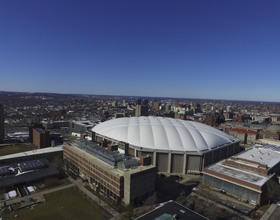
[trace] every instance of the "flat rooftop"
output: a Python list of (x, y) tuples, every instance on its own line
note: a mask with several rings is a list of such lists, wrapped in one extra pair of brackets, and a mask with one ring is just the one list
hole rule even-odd
[(29, 156), (34, 155), (49, 153), (63, 151), (63, 145), (58, 145), (60, 146), (52, 147), (51, 147), (39, 149), (28, 151), (23, 152), (19, 153), (12, 154), (3, 156), (0, 156), (0, 161), (2, 160), (14, 158)]
[(36, 131), (42, 134), (46, 132), (44, 129), (40, 128), (34, 128)]
[(90, 128), (96, 125), (96, 123), (89, 121), (73, 121), (74, 124), (80, 125), (85, 127)]
[(275, 166), (279, 163), (280, 163), (280, 146), (274, 145), (263, 145), (265, 146), (259, 145), (254, 145), (253, 148), (250, 149), (246, 151), (244, 151), (234, 157), (239, 158), (249, 160), (263, 164), (268, 166), (268, 169), (272, 168)]
[(260, 139), (256, 140), (257, 145), (258, 144), (265, 145), (269, 144), (270, 145), (275, 145), (280, 146), (280, 141), (278, 140), (271, 139), (267, 138), (262, 138), (264, 139)]
[[(274, 167), (280, 163), (280, 146), (268, 144), (269, 145), (254, 145), (251, 149), (242, 152), (234, 156), (234, 158), (241, 159), (234, 162), (238, 163), (246, 165), (246, 166), (258, 168), (261, 164), (267, 166), (265, 169), (269, 170)], [(259, 187), (263, 186), (274, 174), (268, 175), (262, 175), (250, 170), (236, 168), (225, 164), (224, 160), (205, 168), (204, 173), (209, 175), (214, 176), (216, 175), (206, 171), (208, 170), (216, 172), (225, 176), (229, 177), (249, 183)], [(216, 177), (220, 179), (223, 179), (223, 177)], [(250, 187), (245, 186), (249, 189)], [(241, 185), (243, 184), (238, 184)]]
[[(221, 161), (217, 163), (210, 166), (205, 169), (204, 173), (213, 176), (207, 172), (207, 169), (223, 175), (229, 177), (233, 178), (237, 180), (241, 180), (245, 182), (253, 184), (257, 186), (261, 186), (265, 184), (272, 176), (273, 175), (267, 176), (263, 176), (256, 173), (252, 171), (245, 170), (241, 170), (237, 168), (231, 167), (223, 164), (224, 161)], [(218, 177), (219, 179), (223, 179), (224, 178)], [(245, 186), (248, 188), (250, 187)], [(257, 191), (254, 189), (253, 189), (253, 190)], [(243, 184), (238, 184), (241, 185)]]
[(184, 206), (183, 206), (176, 202), (171, 200), (171, 201), (166, 202), (161, 204), (153, 210), (135, 219), (136, 220), (177, 220), (175, 219), (184, 220), (207, 220), (207, 218), (199, 214)]
[(106, 161), (101, 160), (92, 154), (88, 153), (87, 151), (82, 149), (78, 147), (77, 148), (77, 143), (71, 143), (73, 142), (69, 143), (71, 144), (67, 143), (65, 145), (64, 149), (65, 151), (68, 147), (69, 148), (80, 156), (84, 158), (85, 160), (90, 161), (99, 167), (103, 168), (102, 169), (115, 176), (123, 176), (123, 172), (122, 172), (114, 167), (114, 166), (110, 164), (105, 162)]
[(42, 179), (46, 177), (58, 175), (59, 171), (45, 159), (41, 159), (37, 160), (34, 160), (17, 163), (14, 163), (9, 165), (1, 166), (0, 169), (0, 187), (2, 188), (12, 186), (19, 184), (29, 183), (35, 181)]
[[(133, 157), (129, 157), (123, 154), (123, 150), (119, 151), (111, 151), (99, 146), (95, 143), (84, 140), (74, 140), (76, 141), (66, 143), (65, 148), (70, 148), (83, 157), (89, 161), (91, 161), (111, 173), (117, 175), (123, 175), (125, 171), (131, 173), (131, 174), (150, 169), (154, 167), (153, 165), (141, 166), (137, 160)], [(127, 165), (127, 169), (125, 165)]]

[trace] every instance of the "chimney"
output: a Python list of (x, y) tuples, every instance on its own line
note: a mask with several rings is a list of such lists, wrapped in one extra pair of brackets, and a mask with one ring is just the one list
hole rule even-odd
[(118, 149), (118, 145), (116, 144), (108, 144), (108, 150), (111, 151), (117, 151)]
[(127, 155), (129, 155), (128, 149), (129, 151), (129, 144), (127, 143), (125, 143), (125, 148), (124, 146), (125, 150), (125, 155), (129, 156)]
[(96, 133), (94, 132), (92, 132), (92, 142), (96, 142)]
[(152, 161), (150, 156), (146, 156), (148, 157), (141, 157), (140, 159), (140, 163), (142, 166), (146, 166), (151, 165)]

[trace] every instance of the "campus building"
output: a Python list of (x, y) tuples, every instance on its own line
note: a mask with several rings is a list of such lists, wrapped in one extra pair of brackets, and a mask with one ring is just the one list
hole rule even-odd
[(117, 145), (111, 145), (104, 142), (101, 147), (96, 143), (91, 142), (84, 140), (78, 140), (71, 142), (64, 142), (64, 160), (65, 168), (68, 173), (73, 173), (80, 176), (82, 179), (87, 180), (91, 188), (97, 192), (109, 198), (117, 203), (123, 203), (127, 205), (134, 203), (138, 203), (154, 193), (155, 187), (155, 180), (156, 170), (154, 166), (147, 162), (144, 157), (141, 161), (124, 153), (120, 153)]
[(14, 187), (14, 188), (19, 187), (31, 185), (33, 182), (44, 180), (50, 177), (58, 177), (59, 175), (59, 171), (46, 159), (35, 159), (37, 160), (33, 160), (16, 163), (8, 164), (4, 166), (0, 166), (0, 191)]
[(86, 132), (93, 128), (96, 124), (90, 121), (73, 121), (71, 124), (71, 128), (73, 131), (85, 133)]
[(260, 125), (255, 125), (246, 123), (236, 122), (228, 122), (220, 125), (220, 128), (226, 133), (239, 139), (241, 144), (254, 144), (257, 139), (261, 138), (262, 134), (262, 129), (263, 131), (264, 126)]
[(69, 128), (71, 124), (71, 122), (67, 121), (42, 121), (42, 124), (45, 129), (56, 129), (65, 128)]
[(194, 220), (207, 220), (209, 219), (205, 217), (182, 205), (172, 200), (168, 201), (160, 204), (153, 210), (141, 216), (136, 218), (135, 220), (174, 220), (179, 219), (185, 220), (189, 219)]
[(93, 133), (93, 140), (100, 142), (107, 141), (111, 143), (116, 143), (126, 147), (128, 154), (137, 158), (146, 157), (150, 157), (153, 165), (156, 166), (158, 173), (180, 175), (195, 173), (199, 174), (204, 167), (236, 154), (240, 151), (239, 140), (219, 130), (201, 123), (170, 118), (156, 117), (151, 116), (145, 117), (136, 117), (113, 119), (99, 124), (92, 129)]
[(38, 148), (41, 148), (50, 147), (51, 143), (50, 142), (50, 138), (49, 131), (45, 130), (41, 128), (33, 128), (33, 133), (32, 138), (33, 136), (33, 141), (32, 141), (34, 145)]
[(272, 179), (277, 174), (279, 174), (280, 168), (280, 146), (272, 145), (255, 145), (254, 147), (229, 158), (204, 168), (203, 173), (203, 184), (210, 186), (212, 188), (220, 191), (252, 204), (259, 205), (263, 203), (266, 199), (267, 187), (268, 181)]
[(0, 166), (14, 163), (18, 163), (31, 160), (43, 159), (47, 159), (49, 161), (57, 167), (61, 166), (58, 164), (62, 164), (63, 156), (63, 146), (57, 146), (55, 147), (51, 147), (39, 149), (12, 154), (1, 156), (0, 157)]
[(268, 139), (280, 140), (280, 124), (273, 124), (264, 129), (262, 133), (263, 133), (263, 138)]
[(254, 144), (256, 140), (261, 139), (259, 138), (269, 139), (280, 140), (280, 124), (256, 124), (240, 122), (226, 122), (228, 123), (221, 124), (220, 127), (224, 132), (239, 139), (241, 144)]

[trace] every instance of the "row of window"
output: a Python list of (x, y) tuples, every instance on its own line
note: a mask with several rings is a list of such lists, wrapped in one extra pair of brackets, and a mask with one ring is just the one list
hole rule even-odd
[(254, 201), (257, 203), (258, 201), (259, 193), (246, 188), (223, 180), (218, 179), (214, 177), (206, 175), (205, 174), (203, 178), (204, 180), (204, 184), (209, 185), (217, 189), (224, 190), (225, 192), (238, 197), (242, 199), (243, 200)]
[(111, 174), (110, 174), (90, 161), (87, 160), (69, 149), (65, 150), (65, 159), (71, 160), (71, 162), (81, 169), (81, 172), (83, 172), (88, 175), (101, 185), (109, 189), (115, 193), (120, 194), (120, 189), (124, 187), (123, 186), (121, 182), (121, 179), (116, 177)]

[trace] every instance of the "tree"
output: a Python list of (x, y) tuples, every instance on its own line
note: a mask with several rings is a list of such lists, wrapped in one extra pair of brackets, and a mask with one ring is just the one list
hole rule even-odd
[(280, 194), (280, 188), (279, 183), (278, 185), (275, 181), (274, 182), (271, 178), (266, 184), (264, 196), (265, 196), (264, 200), (269, 204), (275, 199), (279, 198)]
[(157, 198), (156, 193), (153, 193), (152, 195), (147, 198), (144, 202), (143, 206), (152, 206), (156, 204)]
[(193, 200), (190, 205), (190, 209), (193, 210), (195, 209), (195, 201)]
[(121, 219), (124, 220), (129, 220), (133, 219), (135, 212), (134, 214), (134, 209), (133, 205), (129, 205), (127, 208), (126, 212), (122, 215)]
[(182, 191), (176, 199), (177, 202), (183, 205), (185, 205), (187, 201), (187, 197), (185, 191)]

